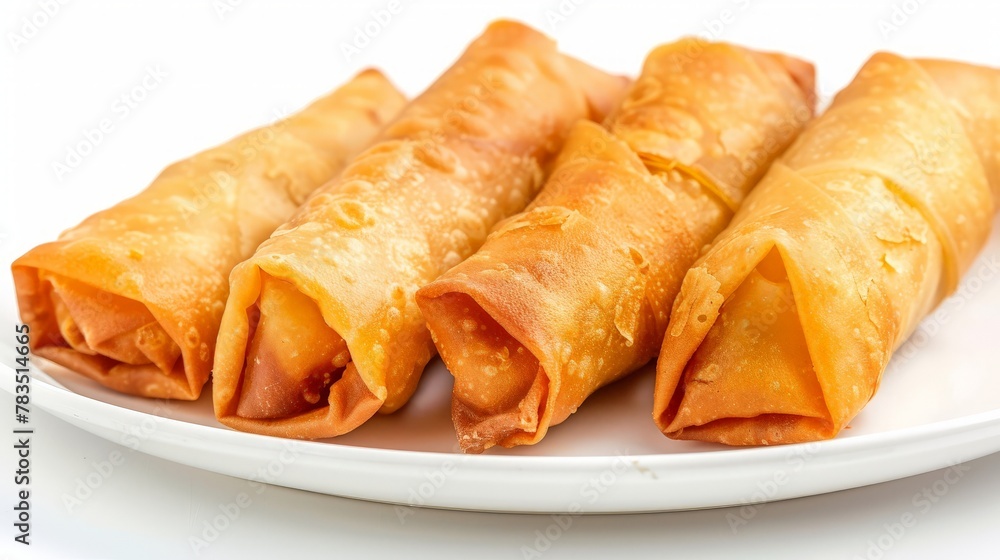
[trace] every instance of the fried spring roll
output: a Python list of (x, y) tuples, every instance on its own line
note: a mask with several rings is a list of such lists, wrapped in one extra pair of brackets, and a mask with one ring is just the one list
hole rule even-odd
[(1000, 174), (1000, 71), (957, 63), (909, 60), (881, 52), (872, 58), (826, 112), (810, 126), (766, 176), (707, 254), (688, 272), (674, 307), (658, 363), (654, 418), (665, 434), (673, 438), (714, 441), (734, 445), (766, 445), (833, 438), (875, 394), (890, 356), (930, 310), (955, 289), (960, 276), (968, 269), (990, 232)]
[(198, 398), (210, 372), (218, 329), (228, 291), (228, 276), (233, 266), (248, 257), (314, 190), (342, 171), (349, 159), (369, 145), (383, 125), (399, 113), (405, 98), (378, 71), (366, 70), (330, 94), (281, 122), (246, 133), (224, 144), (167, 167), (143, 192), (91, 217), (61, 235), (57, 241), (38, 246), (14, 262), (12, 267), (22, 319), (30, 326), (33, 352), (122, 392), (149, 397), (192, 400)]
[(502, 223), (476, 254), (418, 292), (417, 298), (444, 361), (455, 378), (452, 413), (460, 445), (467, 452), (480, 452), (494, 445), (509, 447), (540, 442), (550, 427), (563, 421), (595, 390), (639, 368), (657, 354), (668, 320), (668, 312), (684, 275), (702, 247), (727, 225), (732, 213), (769, 164), (788, 145), (811, 115), (813, 67), (802, 61), (728, 45), (686, 40), (657, 48), (647, 58), (640, 78), (605, 124), (579, 123), (572, 133), (545, 188), (527, 211)]
[(557, 52), (553, 42), (536, 31), (514, 22), (497, 22), (471, 44), (463, 56), (385, 130), (379, 142), (356, 159), (342, 176), (327, 185), (249, 259), (235, 268), (216, 357), (213, 386), (216, 416), (225, 424), (240, 430), (298, 438), (330, 437), (351, 431), (378, 411), (392, 412), (407, 402), (435, 348), (413, 296), (417, 289), (473, 253), (497, 221), (521, 210), (534, 197), (573, 122), (583, 118), (602, 118), (623, 94), (628, 80), (599, 72)]

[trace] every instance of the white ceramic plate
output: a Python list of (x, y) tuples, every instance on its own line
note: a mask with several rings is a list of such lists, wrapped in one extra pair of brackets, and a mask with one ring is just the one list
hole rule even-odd
[[(596, 513), (664, 511), (750, 504), (836, 491), (914, 475), (1000, 451), (1000, 358), (995, 334), (1000, 331), (1000, 235), (995, 233), (982, 257), (967, 274), (958, 293), (939, 308), (895, 355), (878, 395), (842, 434), (832, 441), (765, 448), (734, 449), (716, 445), (667, 440), (651, 422), (652, 367), (596, 393), (570, 420), (552, 429), (540, 445), (471, 456), (457, 453), (449, 417), (450, 377), (438, 359), (431, 364), (413, 401), (394, 416), (379, 416), (349, 435), (327, 441), (301, 442), (232, 431), (214, 421), (209, 387), (198, 402), (155, 401), (117, 394), (81, 376), (36, 358), (31, 403), (95, 435), (172, 461), (228, 475), (334, 495), (408, 505), (487, 511)], [(13, 336), (2, 338), (3, 364), (14, 363)], [(14, 374), (7, 365), (0, 370), (0, 387), (11, 393)], [(0, 304), (2, 317), (15, 317), (12, 296)]]

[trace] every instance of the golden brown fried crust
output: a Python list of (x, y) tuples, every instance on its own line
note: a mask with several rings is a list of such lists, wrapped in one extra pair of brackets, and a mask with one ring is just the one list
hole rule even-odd
[[(591, 69), (558, 53), (551, 39), (519, 23), (497, 22), (472, 44), (459, 60), (382, 132), (379, 142), (354, 160), (340, 177), (324, 187), (245, 262), (235, 268), (215, 362), (214, 401), (219, 421), (242, 430), (299, 438), (331, 437), (356, 428), (376, 411), (393, 412), (411, 397), (425, 365), (435, 353), (430, 334), (414, 299), (415, 291), (477, 250), (496, 222), (523, 209), (539, 190), (550, 165), (573, 123), (582, 118), (604, 118), (603, 109), (625, 92), (626, 80)], [(350, 361), (340, 379), (331, 374), (330, 397), (308, 412), (273, 418), (249, 418), (239, 415), (240, 389), (248, 363), (269, 359), (252, 350), (259, 333), (252, 333), (247, 309), (264, 308), (261, 277), (265, 275), (288, 282), (314, 303), (320, 312), (304, 331), (335, 334), (347, 343)], [(280, 339), (258, 344), (277, 348)]]
[(891, 355), (930, 310), (954, 289), (988, 237), (994, 209), (993, 193), (999, 192), (996, 146), (1000, 132), (1000, 114), (993, 105), (1000, 85), (1000, 71), (941, 61), (913, 61), (882, 52), (873, 56), (822, 117), (816, 119), (765, 177), (709, 251), (688, 271), (675, 304), (657, 368), (654, 418), (667, 436), (743, 445), (789, 443), (834, 438), (874, 395)]
[(418, 300), (445, 363), (455, 377), (453, 417), (461, 447), (477, 453), (494, 445), (512, 446), (539, 442), (550, 426), (563, 422), (593, 391), (635, 370), (657, 354), (667, 325), (669, 308), (686, 270), (731, 217), (730, 207), (735, 207), (811, 116), (811, 65), (789, 58), (690, 39), (659, 47), (648, 56), (641, 76), (602, 126), (578, 123), (563, 149), (548, 183), (527, 211), (502, 223), (476, 254), (418, 292)]
[(368, 146), (384, 123), (397, 114), (406, 100), (377, 70), (364, 71), (342, 87), (281, 122), (246, 133), (222, 145), (169, 166), (141, 193), (89, 218), (61, 235), (58, 241), (38, 246), (14, 262), (12, 267), (22, 318), (32, 329), (32, 351), (119, 391), (149, 397), (192, 400), (198, 397), (209, 376), (231, 268), (244, 259), (302, 204), (310, 193), (342, 170), (349, 158)]

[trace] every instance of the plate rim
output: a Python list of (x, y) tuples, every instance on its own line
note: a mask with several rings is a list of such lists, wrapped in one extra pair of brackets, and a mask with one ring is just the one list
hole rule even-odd
[[(287, 442), (294, 442), (298, 451), (333, 459), (399, 464), (401, 458), (422, 464), (439, 464), (460, 457), (464, 463), (471, 461), (484, 468), (506, 468), (523, 465), (532, 468), (576, 468), (603, 467), (617, 455), (549, 456), (525, 455), (466, 454), (452, 452), (405, 450), (341, 444), (335, 442), (303, 440), (243, 432), (224, 427), (212, 426), (154, 414), (103, 401), (51, 382), (43, 377), (32, 375), (32, 380), (45, 388), (37, 392), (38, 385), (33, 383), (33, 393), (53, 396), (58, 400), (74, 402), (82, 408), (107, 406), (118, 409), (117, 414), (140, 417), (152, 417), (182, 431), (183, 435), (211, 433), (213, 437), (222, 437), (224, 443), (241, 446), (266, 442), (269, 447), (281, 447)], [(821, 449), (811, 449), (810, 454), (844, 454), (868, 451), (891, 444), (911, 443), (915, 439), (938, 439), (1000, 424), (1000, 408), (933, 422), (851, 437), (790, 444), (693, 451), (675, 453), (619, 454), (625, 457), (642, 460), (644, 468), (699, 465), (706, 468), (725, 466), (734, 461), (744, 463), (765, 463), (784, 458), (792, 451), (818, 445)], [(58, 416), (57, 408), (33, 399), (33, 403), (50, 413)], [(12, 380), (13, 368), (1, 363), (5, 379)], [(12, 393), (10, 383), (0, 384), (6, 392)], [(995, 452), (1000, 452), (1000, 442)]]

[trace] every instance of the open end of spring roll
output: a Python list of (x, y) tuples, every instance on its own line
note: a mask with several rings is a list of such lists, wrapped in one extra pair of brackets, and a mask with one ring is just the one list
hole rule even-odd
[[(530, 28), (507, 21), (491, 25), (450, 69), (383, 131), (380, 141), (355, 160), (342, 176), (324, 187), (246, 261), (235, 268), (215, 362), (214, 401), (219, 421), (241, 430), (299, 438), (331, 437), (353, 430), (377, 411), (391, 412), (406, 404), (435, 348), (413, 296), (416, 290), (479, 248), (494, 223), (521, 210), (534, 197), (574, 121), (602, 117), (624, 92), (628, 81), (597, 71), (558, 53), (552, 41)], [(281, 352), (279, 348), (295, 346), (298, 352)]]
[[(468, 294), (452, 292), (432, 300), (424, 308), (428, 314), (440, 318), (455, 310), (460, 310), (461, 314), (456, 328), (436, 330), (436, 342), (441, 348), (460, 348), (458, 356), (450, 356), (448, 361), (462, 367), (469, 365), (480, 369), (481, 375), (456, 377), (452, 405), (459, 440), (467, 451), (480, 452), (479, 442), (500, 440), (517, 431), (533, 434), (544, 414), (548, 387), (548, 377), (541, 374), (541, 367), (536, 355), (537, 349), (528, 349), (503, 327)], [(462, 429), (467, 426), (472, 428), (467, 432)], [(491, 315), (499, 315), (496, 309)]]
[(442, 357), (455, 379), (452, 413), (460, 445), (466, 452), (481, 452), (492, 446), (534, 444), (544, 437), (549, 427), (567, 419), (592, 392), (647, 363), (659, 350), (671, 303), (685, 272), (701, 250), (724, 226), (763, 170), (790, 142), (811, 115), (811, 65), (794, 59), (751, 51), (727, 44), (709, 44), (688, 40), (655, 49), (646, 60), (642, 76), (603, 126), (580, 122), (572, 132), (543, 191), (527, 211), (502, 223), (476, 254), (418, 292), (417, 298)]
[[(1000, 70), (961, 72), (962, 64), (936, 63), (929, 66), (881, 53), (868, 62), (859, 75), (772, 169), (710, 251), (688, 272), (675, 304), (658, 365), (654, 418), (667, 436), (742, 445), (789, 443), (833, 438), (874, 395), (892, 352), (953, 288), (984, 242), (994, 207), (986, 177), (994, 160), (991, 145), (1000, 130), (1000, 119), (970, 124), (955, 108), (969, 106), (971, 100), (948, 98), (952, 93), (982, 89), (993, 92), (1000, 82)], [(938, 88), (938, 79), (963, 80)]]
[[(340, 426), (361, 423), (375, 413), (383, 403), (384, 395), (373, 395), (359, 375), (345, 340), (328, 324), (317, 301), (288, 280), (258, 269), (244, 269), (245, 279), (239, 283), (239, 291), (232, 294), (231, 300), (244, 302), (244, 312), (225, 326), (234, 330), (223, 336), (238, 336), (247, 339), (247, 359), (243, 374), (235, 386), (224, 385), (234, 392), (223, 412), (229, 425), (238, 429), (245, 427), (251, 432), (261, 422), (279, 421), (285, 428), (308, 434), (316, 424)], [(325, 432), (324, 437), (338, 434)]]
[[(466, 452), (481, 452), (498, 443), (509, 446), (535, 443), (549, 426), (563, 421), (610, 374), (638, 366), (635, 349), (657, 346), (655, 313), (645, 298), (646, 288), (654, 288), (645, 271), (649, 266), (637, 245), (629, 249), (607, 235), (602, 223), (588, 218), (586, 209), (565, 207), (573, 193), (558, 194), (547, 190), (529, 211), (507, 220), (492, 233), (486, 245), (469, 260), (419, 291), (417, 298), (442, 357), (455, 378), (452, 413), (460, 445)], [(628, 146), (594, 123), (578, 123), (565, 146), (564, 156), (599, 141), (603, 148), (580, 166), (560, 160), (548, 184), (604, 185), (604, 199), (582, 196), (593, 205), (612, 205), (608, 217), (639, 202), (645, 207), (661, 209), (631, 224), (639, 230), (652, 226), (671, 232), (676, 240), (671, 251), (683, 259), (695, 259), (697, 248), (670, 205), (671, 199), (709, 197), (691, 180), (673, 194), (655, 180)], [(723, 223), (729, 212), (715, 200), (706, 202), (706, 216), (714, 212)]]
[[(741, 436), (763, 441), (776, 439), (772, 433), (745, 434), (754, 429), (755, 422), (739, 425), (747, 418), (769, 416), (767, 426), (774, 430), (783, 430), (796, 424), (807, 424), (811, 430), (830, 430), (830, 425), (822, 390), (815, 375), (789, 280), (778, 250), (772, 248), (722, 306), (713, 327), (686, 366), (684, 373), (684, 394), (678, 399), (675, 424), (709, 430), (716, 428), (713, 422), (726, 423), (726, 432), (742, 432)], [(756, 326), (743, 324), (744, 317), (760, 317), (763, 324)], [(751, 358), (733, 349), (756, 348)]]
[(316, 188), (344, 169), (347, 161), (371, 142), (380, 128), (404, 106), (404, 98), (379, 72), (368, 69), (334, 92), (284, 120), (246, 134), (166, 168), (142, 193), (92, 216), (78, 226), (63, 233), (57, 241), (36, 247), (13, 263), (12, 267), (22, 318), (32, 329), (32, 351), (119, 391), (148, 397), (196, 399), (209, 376), (217, 333), (228, 290), (227, 278), (233, 266), (249, 256)]
[(280, 418), (302, 413), (317, 407), (321, 400), (327, 400), (330, 386), (339, 378), (351, 358), (346, 343), (338, 334), (327, 326), (315, 301), (302, 294), (295, 286), (263, 273), (261, 281), (261, 292), (258, 305), (259, 317), (252, 329), (248, 353), (254, 357), (248, 364), (245, 372), (237, 414), (250, 418)]
[(162, 327), (147, 307), (137, 301), (95, 288), (62, 275), (40, 272), (39, 278), (52, 312), (51, 318), (56, 325), (46, 325), (50, 337), (61, 337), (57, 344), (39, 344), (34, 352), (58, 363), (70, 362), (83, 373), (92, 376), (99, 376), (113, 368), (122, 375), (120, 390), (132, 393), (147, 391), (166, 393), (183, 393), (189, 389), (181, 355), (181, 348)]

